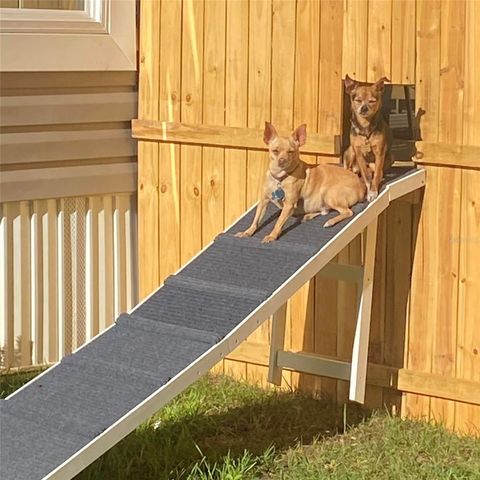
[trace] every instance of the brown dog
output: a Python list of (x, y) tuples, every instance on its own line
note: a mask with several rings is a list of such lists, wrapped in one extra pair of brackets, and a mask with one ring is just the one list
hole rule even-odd
[(271, 233), (263, 238), (263, 243), (268, 243), (278, 238), (285, 223), (291, 215), (303, 215), (303, 221), (309, 220), (319, 215), (326, 215), (330, 209), (338, 211), (339, 215), (327, 221), (323, 226), (328, 227), (354, 215), (350, 207), (364, 199), (365, 195), (365, 188), (358, 176), (351, 172), (334, 165), (309, 165), (299, 159), (299, 147), (306, 142), (306, 125), (302, 125), (295, 130), (290, 137), (280, 137), (272, 124), (265, 122), (264, 139), (269, 148), (270, 163), (267, 171), (262, 193), (258, 204), (253, 222), (247, 230), (237, 233), (237, 237), (249, 237), (254, 234), (263, 218), (269, 200), (282, 209), (281, 213)]
[(350, 95), (352, 116), (351, 115), (350, 145), (344, 153), (343, 158), (344, 167), (356, 173), (359, 172), (367, 187), (367, 200), (372, 202), (378, 195), (379, 184), (383, 179), (384, 172), (393, 165), (393, 158), (390, 151), (391, 145), (391, 134), (388, 126), (385, 121), (381, 111), (382, 101), (382, 94), (384, 90), (384, 82), (388, 80), (385, 76), (372, 85), (363, 85), (347, 76), (345, 82), (346, 92)]

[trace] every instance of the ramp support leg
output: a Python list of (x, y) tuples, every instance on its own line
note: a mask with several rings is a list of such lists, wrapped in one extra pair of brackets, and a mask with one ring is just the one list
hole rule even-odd
[(286, 319), (287, 303), (285, 303), (275, 312), (272, 319), (271, 340), (270, 351), (269, 366), (268, 381), (273, 384), (277, 385), (281, 385), (282, 377), (282, 368), (278, 364), (278, 352), (284, 350)]
[(372, 301), (374, 269), (377, 232), (377, 217), (368, 226), (366, 230), (366, 236), (363, 265), (363, 280), (361, 288), (355, 334), (352, 354), (352, 358), (350, 376), (350, 382), (349, 399), (363, 404), (365, 397), (367, 365)]

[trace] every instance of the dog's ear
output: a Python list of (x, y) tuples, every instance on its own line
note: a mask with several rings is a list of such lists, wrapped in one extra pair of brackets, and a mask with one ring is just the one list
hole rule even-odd
[(301, 146), (305, 144), (306, 140), (306, 124), (303, 124), (298, 127), (295, 130), (292, 134), (292, 138)]
[(375, 82), (373, 86), (377, 91), (379, 91), (383, 92), (385, 87), (384, 84), (384, 82), (390, 82), (390, 80), (386, 77), (384, 76)]
[(358, 86), (358, 82), (348, 76), (348, 74), (347, 73), (344, 83), (346, 92), (349, 94)]
[(264, 136), (263, 139), (268, 146), (270, 142), (278, 136), (278, 134), (275, 128), (271, 123), (266, 121), (265, 124)]

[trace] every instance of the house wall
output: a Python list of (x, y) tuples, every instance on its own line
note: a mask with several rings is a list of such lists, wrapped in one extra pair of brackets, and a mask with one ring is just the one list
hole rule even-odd
[(130, 120), (137, 116), (137, 80), (135, 72), (61, 72), (33, 73), (0, 73), (0, 368), (20, 367), (55, 362), (112, 323), (119, 313), (133, 307), (137, 298), (136, 273), (136, 203), (137, 151), (136, 142), (131, 136)]
[[(174, 0), (166, 2), (141, 1), (139, 119), (177, 121), (195, 125), (223, 125), (261, 129), (267, 119), (286, 132), (305, 121), (308, 131), (326, 135), (341, 134), (342, 80), (346, 74), (364, 81), (374, 81), (385, 74), (393, 83), (416, 84), (417, 107), (427, 111), (420, 122), (424, 141), (478, 145), (480, 138), (473, 105), (478, 105), (479, 79), (475, 77), (474, 62), (479, 56), (478, 1), (329, 0), (298, 0), (230, 1)], [(367, 403), (371, 407), (395, 406), (406, 414), (444, 420), (449, 425), (463, 431), (480, 424), (480, 406), (471, 396), (452, 393), (470, 391), (480, 383), (478, 321), (476, 303), (480, 290), (478, 263), (478, 210), (479, 164), (462, 169), (454, 156), (449, 166), (427, 165), (427, 187), (422, 198), (414, 194), (395, 202), (379, 219), (369, 361), (394, 367), (416, 379), (398, 386), (399, 390), (368, 386)], [(255, 202), (267, 160), (265, 153), (249, 150), (139, 141), (139, 245), (140, 297), (149, 293)], [(301, 288), (289, 302), (286, 347), (348, 359), (351, 351), (355, 314), (355, 286), (317, 277)], [(253, 382), (266, 383), (270, 321), (266, 322), (216, 369)], [(346, 402), (349, 390), (345, 382), (284, 371), (284, 386), (328, 395), (340, 402)], [(359, 237), (333, 260), (358, 264), (361, 260), (361, 241)], [(304, 156), (311, 163), (332, 161), (332, 157)], [(464, 402), (441, 399), (445, 397), (464, 398)]]

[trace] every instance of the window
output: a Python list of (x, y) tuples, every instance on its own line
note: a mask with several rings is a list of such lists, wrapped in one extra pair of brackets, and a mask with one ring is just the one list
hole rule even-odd
[(83, 9), (75, 10), (15, 8), (0, 8), (0, 70), (5, 72), (22, 71), (127, 71), (136, 69), (135, 21), (135, 0), (83, 0), (80, 5)]

